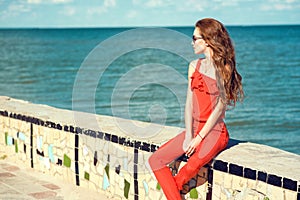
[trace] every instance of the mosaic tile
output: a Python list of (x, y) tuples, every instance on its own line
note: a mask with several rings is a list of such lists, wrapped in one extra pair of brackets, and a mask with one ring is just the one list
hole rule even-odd
[(18, 131), (17, 136), (20, 140), (25, 141), (26, 139), (26, 137), (24, 133), (20, 132), (19, 133)]
[(55, 162), (54, 159), (53, 150), (53, 146), (51, 143), (48, 147), (48, 153), (50, 161), (53, 163)]
[(190, 189), (190, 198), (194, 199), (198, 199), (198, 193), (196, 189), (194, 187), (191, 191)]
[(98, 161), (98, 155), (96, 150), (94, 153), (94, 161), (93, 162), (94, 166), (96, 166)]
[(121, 165), (119, 165), (115, 168), (115, 172), (118, 174), (120, 174)]
[(16, 176), (15, 175), (11, 173), (7, 172), (2, 172), (4, 173), (0, 173), (0, 177), (1, 179), (4, 178), (8, 178)]
[(79, 149), (77, 148), (73, 149), (75, 150), (75, 161), (78, 161), (79, 159)]
[(105, 167), (105, 171), (109, 180), (110, 177), (109, 174), (109, 165), (108, 163)]
[(48, 158), (44, 158), (44, 166), (48, 169), (50, 169), (50, 159)]
[(90, 174), (86, 172), (84, 172), (84, 177), (86, 180), (90, 180)]
[(60, 189), (60, 187), (54, 184), (50, 183), (48, 184), (42, 185), (42, 186), (52, 190), (56, 190)]
[(267, 183), (275, 186), (282, 187), (282, 177), (281, 177), (274, 175), (270, 174), (267, 179)]
[(12, 166), (8, 165), (7, 167), (4, 167), (5, 170), (10, 172), (14, 172), (20, 170), (20, 168), (16, 166)]
[(70, 167), (71, 165), (71, 159), (65, 154), (64, 153), (64, 158), (63, 165), (67, 167)]
[(125, 179), (124, 180), (124, 185), (125, 183), (124, 190), (124, 194), (125, 198), (129, 199), (128, 198), (128, 195), (130, 187), (130, 183)]
[(290, 179), (286, 178), (284, 178), (283, 181), (283, 187), (290, 190), (297, 191), (297, 181), (294, 181)]
[(144, 179), (143, 184), (145, 190), (146, 196), (149, 194), (149, 188), (147, 183)]
[(43, 139), (43, 137), (42, 136), (38, 136), (37, 139), (37, 147), (38, 149), (42, 149)]
[(88, 148), (89, 147), (83, 146), (83, 155), (86, 156), (87, 156), (89, 151)]
[(123, 158), (123, 167), (125, 171), (128, 171), (128, 158)]
[(103, 134), (105, 133), (101, 132), (97, 132), (97, 136), (95, 137), (102, 139), (103, 139)]
[(27, 194), (35, 198), (36, 199), (44, 199), (54, 197), (57, 195), (56, 192), (51, 191), (47, 191), (43, 192), (40, 192)]
[(108, 176), (106, 172), (106, 170), (104, 171), (103, 180), (103, 185), (102, 186), (103, 190), (106, 190), (110, 185)]
[(161, 187), (159, 183), (157, 183), (156, 189), (159, 190), (161, 190)]
[(11, 144), (12, 146), (14, 142), (12, 137), (11, 136), (7, 136), (7, 145), (11, 146)]
[(43, 157), (44, 157), (44, 152), (43, 151), (39, 151), (37, 148), (36, 152), (37, 154)]
[(18, 143), (19, 142), (15, 141), (15, 152), (18, 153)]
[(8, 134), (9, 133), (5, 132), (5, 144), (8, 145)]

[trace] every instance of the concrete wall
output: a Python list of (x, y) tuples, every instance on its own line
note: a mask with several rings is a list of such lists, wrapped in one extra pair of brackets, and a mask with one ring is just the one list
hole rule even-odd
[[(146, 162), (151, 154), (163, 143), (180, 132), (181, 128), (156, 125), (135, 121), (58, 109), (44, 105), (39, 105), (6, 97), (0, 97), (0, 159), (9, 159), (21, 165), (25, 165), (76, 185), (98, 191), (105, 191), (109, 197), (116, 199), (165, 199), (158, 183), (146, 166)], [(257, 199), (300, 200), (300, 156), (274, 148), (268, 146), (233, 140), (230, 140), (228, 147), (206, 166), (201, 169), (198, 174), (188, 183), (184, 187), (183, 193), (187, 199)], [(139, 130), (124, 129), (124, 125), (133, 123), (144, 128), (149, 128), (157, 130), (155, 135), (143, 137), (144, 134), (139, 134)], [(186, 157), (182, 157), (169, 165), (174, 174), (185, 163)]]

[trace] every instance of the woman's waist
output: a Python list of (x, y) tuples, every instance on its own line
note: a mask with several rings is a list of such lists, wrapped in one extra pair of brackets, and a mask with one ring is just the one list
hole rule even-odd
[[(194, 118), (194, 115), (192, 119), (193, 121), (193, 123), (205, 124), (207, 122), (208, 118), (201, 118), (197, 117), (199, 118)], [(219, 117), (219, 118), (216, 123), (216, 124), (221, 123), (226, 123), (224, 121), (224, 117), (220, 116), (222, 117)]]
[[(194, 120), (201, 123), (206, 123), (206, 122), (211, 114), (213, 112), (209, 112), (198, 114), (200, 113), (194, 112), (193, 112), (192, 116), (193, 120)], [(218, 122), (224, 122), (225, 114), (226, 113), (222, 113), (218, 120)]]
[[(194, 134), (196, 131), (196, 133), (200, 132), (200, 131), (206, 123), (207, 121), (207, 119), (195, 119), (193, 117), (193, 130)], [(217, 122), (215, 124), (211, 131), (215, 131), (222, 132), (225, 128), (227, 131), (226, 125), (223, 119), (224, 118), (219, 118)]]

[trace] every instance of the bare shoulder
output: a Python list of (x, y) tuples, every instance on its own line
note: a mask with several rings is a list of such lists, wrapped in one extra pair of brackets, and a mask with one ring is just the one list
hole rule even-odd
[(195, 69), (196, 69), (197, 64), (198, 60), (198, 59), (191, 61), (189, 65), (189, 67), (191, 67)]
[(197, 64), (198, 60), (194, 60), (190, 62), (188, 72), (189, 76), (191, 76), (194, 72), (196, 69)]
[(190, 78), (194, 72), (195, 72), (198, 60), (194, 60), (189, 63), (188, 72), (188, 77), (190, 80)]

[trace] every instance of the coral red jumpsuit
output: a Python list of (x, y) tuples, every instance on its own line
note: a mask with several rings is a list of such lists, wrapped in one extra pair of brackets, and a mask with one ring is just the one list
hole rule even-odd
[[(160, 147), (157, 151), (153, 153), (149, 159), (150, 166), (162, 188), (168, 200), (177, 200), (181, 199), (179, 190), (182, 190), (182, 186), (198, 173), (198, 171), (222, 150), (226, 147), (229, 139), (227, 130), (223, 120), (225, 114), (224, 112), (218, 121), (209, 133), (205, 136), (196, 149), (194, 154), (189, 158), (187, 162), (179, 171), (177, 175), (173, 178), (171, 171), (167, 165), (185, 153), (183, 149), (183, 142), (185, 138), (185, 131), (179, 134)], [(201, 59), (198, 60), (195, 72), (191, 77), (191, 89), (193, 93), (193, 111), (192, 115), (193, 119), (193, 136), (195, 137), (203, 127), (216, 105), (219, 94), (219, 89), (218, 91), (216, 80), (204, 75), (205, 74), (200, 73)]]

